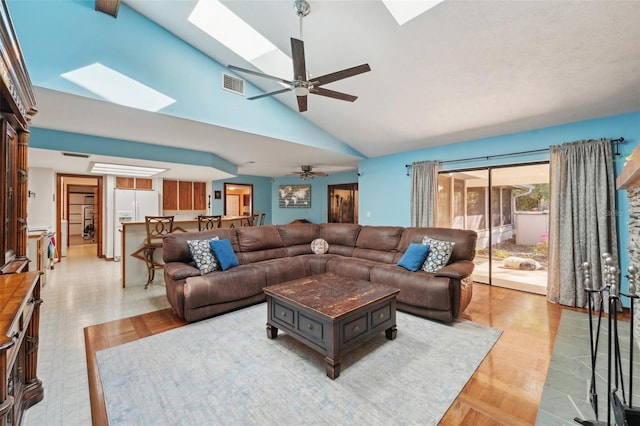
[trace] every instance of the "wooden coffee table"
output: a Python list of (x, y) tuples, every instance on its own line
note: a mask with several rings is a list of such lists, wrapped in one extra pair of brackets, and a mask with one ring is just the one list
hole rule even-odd
[(397, 334), (396, 323), (396, 299), (399, 289), (345, 277), (331, 273), (325, 273), (274, 285), (264, 288), (267, 300), (268, 309), (267, 336), (271, 339), (277, 338), (278, 328), (317, 351), (325, 355), (326, 373), (332, 380), (340, 375), (341, 355), (369, 340), (384, 330), (388, 340), (394, 340)]

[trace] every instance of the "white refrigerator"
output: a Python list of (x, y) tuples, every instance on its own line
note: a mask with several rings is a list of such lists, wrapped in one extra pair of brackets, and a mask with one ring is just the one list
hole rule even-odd
[(127, 222), (145, 222), (145, 216), (155, 216), (159, 214), (159, 196), (157, 191), (151, 190), (135, 190), (115, 189), (114, 196), (114, 260), (119, 262), (122, 254), (122, 223)]

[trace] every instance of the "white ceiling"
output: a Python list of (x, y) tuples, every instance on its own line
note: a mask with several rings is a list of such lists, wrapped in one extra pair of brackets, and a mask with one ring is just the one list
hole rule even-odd
[[(360, 97), (354, 104), (310, 94), (305, 117), (366, 156), (372, 157), (640, 110), (640, 1), (468, 1), (448, 0), (400, 27), (381, 2), (374, 0), (311, 0), (311, 14), (303, 20), (307, 71), (316, 76), (368, 62), (373, 71), (325, 86)], [(179, 139), (181, 147), (207, 151), (207, 140), (220, 133), (231, 142), (217, 148), (215, 154), (238, 165), (239, 174), (282, 177), (304, 164), (315, 164), (317, 170), (332, 172), (356, 168), (356, 157), (173, 117), (141, 111), (40, 88), (36, 92), (39, 112), (33, 120), (33, 126), (174, 146)], [(129, 6), (224, 65), (232, 64), (251, 69), (250, 65), (191, 25), (186, 19), (197, 2), (193, 0), (123, 0)], [(239, 0), (223, 2), (287, 54), (290, 49), (290, 37), (299, 37), (299, 22), (293, 8), (293, 0)], [(169, 173), (205, 173), (212, 179), (221, 178), (217, 171), (173, 165)], [(256, 77), (243, 76), (266, 91), (278, 89), (277, 83)], [(51, 156), (34, 149), (29, 158), (33, 167), (43, 159), (50, 168)], [(276, 98), (297, 112), (294, 93), (283, 93)], [(179, 134), (190, 134), (188, 139), (175, 137)], [(110, 120), (98, 120), (108, 113)]]

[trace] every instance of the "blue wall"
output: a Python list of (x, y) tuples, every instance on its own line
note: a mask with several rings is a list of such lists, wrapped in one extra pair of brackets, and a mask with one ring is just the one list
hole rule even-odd
[[(586, 139), (613, 138), (624, 137), (626, 142), (620, 145), (621, 156), (616, 157), (616, 177), (621, 172), (625, 159), (640, 142), (640, 112), (601, 118), (495, 137), (475, 140), (363, 160), (358, 163), (361, 174), (359, 187), (360, 197), (360, 223), (370, 225), (389, 225), (410, 226), (411, 177), (407, 173), (406, 165), (417, 161), (434, 160), (443, 161), (504, 154), (515, 152), (545, 149), (550, 146)], [(449, 170), (523, 163), (549, 160), (549, 152), (444, 164), (440, 170)], [(618, 237), (621, 269), (625, 271), (629, 263), (627, 248), (629, 241), (628, 229), (629, 207), (626, 191), (617, 191)]]
[(221, 191), (222, 199), (212, 199), (212, 214), (217, 215), (217, 214), (224, 215), (224, 183), (248, 184), (253, 186), (253, 210), (262, 213), (266, 213), (265, 224), (272, 224), (271, 183), (271, 179), (266, 177), (261, 177), (245, 175), (240, 175), (236, 177), (212, 182), (212, 192), (217, 190)]
[[(254, 209), (267, 214), (265, 223), (274, 224), (286, 224), (298, 219), (305, 219), (315, 223), (322, 223), (327, 222), (328, 203), (327, 196), (327, 185), (350, 183), (355, 183), (359, 180), (356, 171), (331, 174), (326, 177), (316, 177), (312, 180), (304, 181), (295, 176), (288, 177), (272, 178), (241, 175), (235, 178), (212, 181), (212, 191), (219, 190), (224, 194), (224, 183), (252, 184)], [(311, 185), (311, 208), (278, 208), (278, 186), (283, 185), (300, 185), (307, 184)], [(212, 200), (213, 214), (223, 214), (224, 202), (220, 200)]]
[[(326, 223), (328, 218), (328, 201), (327, 186), (330, 185), (359, 182), (356, 170), (349, 172), (335, 173), (325, 177), (318, 176), (311, 180), (304, 181), (295, 176), (275, 178), (271, 189), (273, 220), (273, 224), (285, 224), (297, 219), (305, 219), (315, 223)], [(281, 185), (301, 185), (306, 184), (311, 185), (311, 208), (282, 208), (278, 207), (278, 187)]]

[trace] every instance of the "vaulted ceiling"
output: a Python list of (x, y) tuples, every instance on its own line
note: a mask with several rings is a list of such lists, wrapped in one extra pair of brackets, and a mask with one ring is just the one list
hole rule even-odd
[[(640, 110), (640, 1), (469, 1), (447, 0), (400, 26), (380, 0), (310, 1), (311, 12), (303, 21), (307, 68), (312, 77), (368, 62), (372, 71), (325, 86), (358, 96), (354, 103), (309, 94), (308, 111), (299, 114), (295, 95), (289, 92), (257, 100), (223, 98), (229, 107), (246, 119), (203, 118), (199, 111), (185, 112), (171, 106), (156, 113), (122, 106), (82, 91), (46, 72), (56, 60), (41, 48), (56, 31), (73, 32), (80, 51), (84, 43), (105, 43), (85, 58), (77, 57), (66, 71), (94, 62), (107, 63), (114, 53), (135, 65), (138, 45), (155, 51), (157, 62), (143, 66), (164, 71), (162, 52), (169, 47), (165, 38), (151, 38), (159, 31), (179, 38), (183, 49), (195, 49), (224, 67), (230, 64), (257, 70), (252, 65), (187, 21), (198, 0), (123, 0), (117, 19), (91, 10), (94, 28), (102, 30), (99, 34), (79, 24), (70, 29), (74, 17), (66, 17), (66, 22), (51, 24), (51, 2), (7, 0), (40, 103), (32, 126), (209, 152), (237, 166), (237, 173), (264, 176), (283, 176), (307, 163), (329, 172), (354, 168), (360, 159)], [(223, 1), (226, 6), (284, 52), (290, 54), (290, 37), (299, 37), (300, 23), (293, 9), (293, 0)], [(166, 68), (167, 75), (184, 85), (192, 84), (194, 65), (186, 62)], [(252, 95), (281, 88), (276, 82), (254, 76), (236, 74), (252, 84), (248, 89)], [(118, 39), (118, 32), (126, 32), (128, 43)], [(32, 162), (40, 161), (41, 152), (33, 152)], [(221, 117), (230, 112), (223, 108), (216, 113)], [(151, 25), (140, 26), (140, 19), (149, 20)], [(211, 91), (210, 98), (227, 96)], [(203, 91), (211, 89), (201, 77)], [(221, 79), (217, 69), (210, 79)]]

